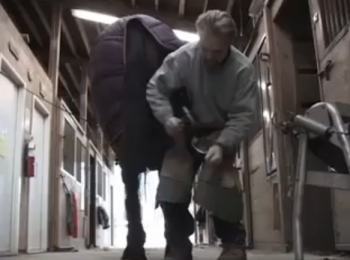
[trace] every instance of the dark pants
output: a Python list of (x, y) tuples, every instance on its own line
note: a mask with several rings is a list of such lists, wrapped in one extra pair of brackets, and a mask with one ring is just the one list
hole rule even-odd
[[(162, 202), (161, 205), (166, 223), (165, 228), (166, 228), (165, 235), (168, 242), (173, 246), (180, 246), (184, 245), (188, 242), (189, 238), (194, 232), (194, 220), (191, 214), (188, 209), (189, 204), (187, 203), (182, 204)], [(214, 216), (213, 219), (215, 231), (217, 236), (223, 244), (229, 244), (244, 245), (246, 233), (244, 227), (241, 223), (231, 223)]]

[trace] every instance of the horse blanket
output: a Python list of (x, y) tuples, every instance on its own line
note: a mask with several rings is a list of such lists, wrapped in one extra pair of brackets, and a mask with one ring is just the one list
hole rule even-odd
[(167, 55), (182, 46), (185, 42), (179, 40), (169, 26), (152, 17), (144, 15), (134, 15), (121, 18), (102, 32), (92, 46), (90, 55), (89, 72), (92, 101), (98, 122), (103, 130), (105, 136), (112, 146), (117, 155), (121, 166), (138, 173), (148, 170), (157, 170), (160, 166), (164, 155), (170, 141), (163, 128), (153, 116), (146, 99), (146, 87), (149, 80), (160, 66)]

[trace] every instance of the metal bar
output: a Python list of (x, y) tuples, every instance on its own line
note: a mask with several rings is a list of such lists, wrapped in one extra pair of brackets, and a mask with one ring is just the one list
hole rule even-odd
[(324, 0), (320, 0), (319, 3), (320, 7), (321, 15), (323, 21), (323, 25), (325, 34), (324, 38), (325, 38), (326, 47), (330, 44), (332, 37), (332, 28), (330, 22), (329, 16), (327, 10), (329, 10), (326, 4), (326, 1)]
[(330, 42), (328, 43), (331, 43), (333, 39), (334, 39), (336, 35), (336, 31), (337, 31), (334, 19), (334, 8), (333, 4), (329, 1), (326, 0), (325, 3), (326, 8), (325, 11), (325, 16), (327, 16), (327, 20), (328, 20), (330, 27), (330, 33), (329, 31), (330, 37)]
[(348, 0), (343, 0), (342, 2), (344, 6), (344, 10), (345, 14), (346, 23), (349, 23), (350, 21), (350, 4)]
[(302, 127), (307, 131), (315, 134), (319, 136), (327, 136), (330, 132), (331, 127), (323, 124), (311, 118), (309, 118), (305, 116), (300, 115), (296, 115), (294, 119), (294, 123), (298, 126)]
[[(334, 127), (336, 129), (339, 142), (340, 142), (343, 153), (349, 172), (350, 172), (350, 145), (349, 140), (346, 134), (346, 129), (344, 128), (344, 124), (342, 120), (341, 116), (339, 112), (333, 104), (327, 103), (323, 103), (330, 115), (331, 116)], [(317, 105), (318, 104), (314, 105), (317, 106)]]
[(307, 155), (308, 136), (306, 132), (302, 132), (299, 137), (299, 145), (298, 158), (297, 169), (295, 178), (294, 191), (294, 200), (293, 223), (294, 247), (295, 260), (304, 260), (303, 246), (302, 227), (302, 211), (304, 195), (304, 191), (306, 175)]
[(345, 13), (346, 11), (343, 5), (343, 1), (341, 0), (337, 0), (336, 3), (336, 7), (338, 15), (338, 17), (340, 24), (341, 29), (342, 27), (343, 29), (346, 24), (346, 22)]
[(336, 37), (336, 35), (340, 32), (341, 28), (342, 30), (340, 22), (339, 17), (340, 14), (338, 9), (337, 8), (337, 2), (340, 0), (333, 0), (329, 2), (331, 3), (330, 4), (332, 9), (331, 14), (332, 19), (333, 17), (333, 21), (335, 28), (334, 37)]
[(308, 171), (306, 179), (306, 184), (308, 185), (327, 188), (343, 190), (350, 190), (350, 176), (347, 174), (334, 173), (328, 172), (312, 171)]

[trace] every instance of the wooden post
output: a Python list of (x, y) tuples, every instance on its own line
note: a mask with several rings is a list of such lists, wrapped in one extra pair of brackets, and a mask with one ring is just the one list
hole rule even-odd
[[(266, 30), (268, 51), (271, 58), (271, 71), (273, 90), (273, 100), (276, 112), (274, 120), (277, 122), (282, 122), (288, 119), (286, 115), (287, 110), (295, 112), (295, 94), (296, 78), (293, 72), (295, 71), (293, 62), (292, 47), (290, 40), (273, 21), (272, 11), (270, 7), (265, 6), (264, 11), (264, 21)], [(286, 251), (290, 251), (292, 242), (292, 224), (291, 219), (292, 215), (291, 200), (288, 196), (289, 186), (289, 180), (292, 175), (293, 169), (293, 150), (287, 136), (286, 138), (281, 131), (275, 129), (274, 149), (276, 152), (278, 175), (279, 206), (281, 219), (281, 232)], [(283, 67), (278, 65), (283, 63)]]
[(61, 148), (61, 142), (59, 134), (61, 122), (60, 117), (60, 103), (57, 97), (59, 80), (59, 71), (61, 36), (62, 14), (62, 7), (59, 5), (53, 5), (52, 8), (51, 29), (48, 75), (52, 82), (53, 102), (54, 103), (52, 116), (51, 129), (51, 159), (50, 190), (53, 193), (50, 193), (49, 218), (49, 247), (51, 251), (59, 247), (59, 208), (60, 174), (60, 167), (62, 156), (60, 156)]
[(249, 156), (249, 143), (247, 139), (245, 139), (241, 145), (242, 149), (243, 171), (243, 184), (244, 194), (245, 216), (245, 222), (247, 233), (247, 246), (248, 248), (252, 248), (254, 247), (253, 224), (252, 207), (251, 188), (250, 171)]
[(88, 70), (87, 65), (84, 65), (82, 68), (80, 84), (80, 120), (79, 120), (81, 125), (84, 130), (85, 134), (87, 134), (87, 122), (88, 102), (88, 81), (89, 83), (88, 76)]
[(104, 143), (104, 137), (103, 132), (100, 126), (98, 126), (97, 129), (97, 147), (96, 147), (101, 156), (103, 157)]

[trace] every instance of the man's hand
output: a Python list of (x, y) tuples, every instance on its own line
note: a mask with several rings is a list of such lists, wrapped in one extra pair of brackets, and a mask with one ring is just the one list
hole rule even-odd
[(165, 124), (165, 129), (168, 134), (173, 137), (175, 137), (179, 135), (182, 131), (183, 127), (183, 123), (181, 119), (174, 117), (170, 117)]
[(205, 158), (206, 162), (211, 163), (209, 164), (217, 165), (221, 163), (223, 159), (223, 150), (221, 146), (217, 145), (213, 145), (209, 150), (207, 153)]

